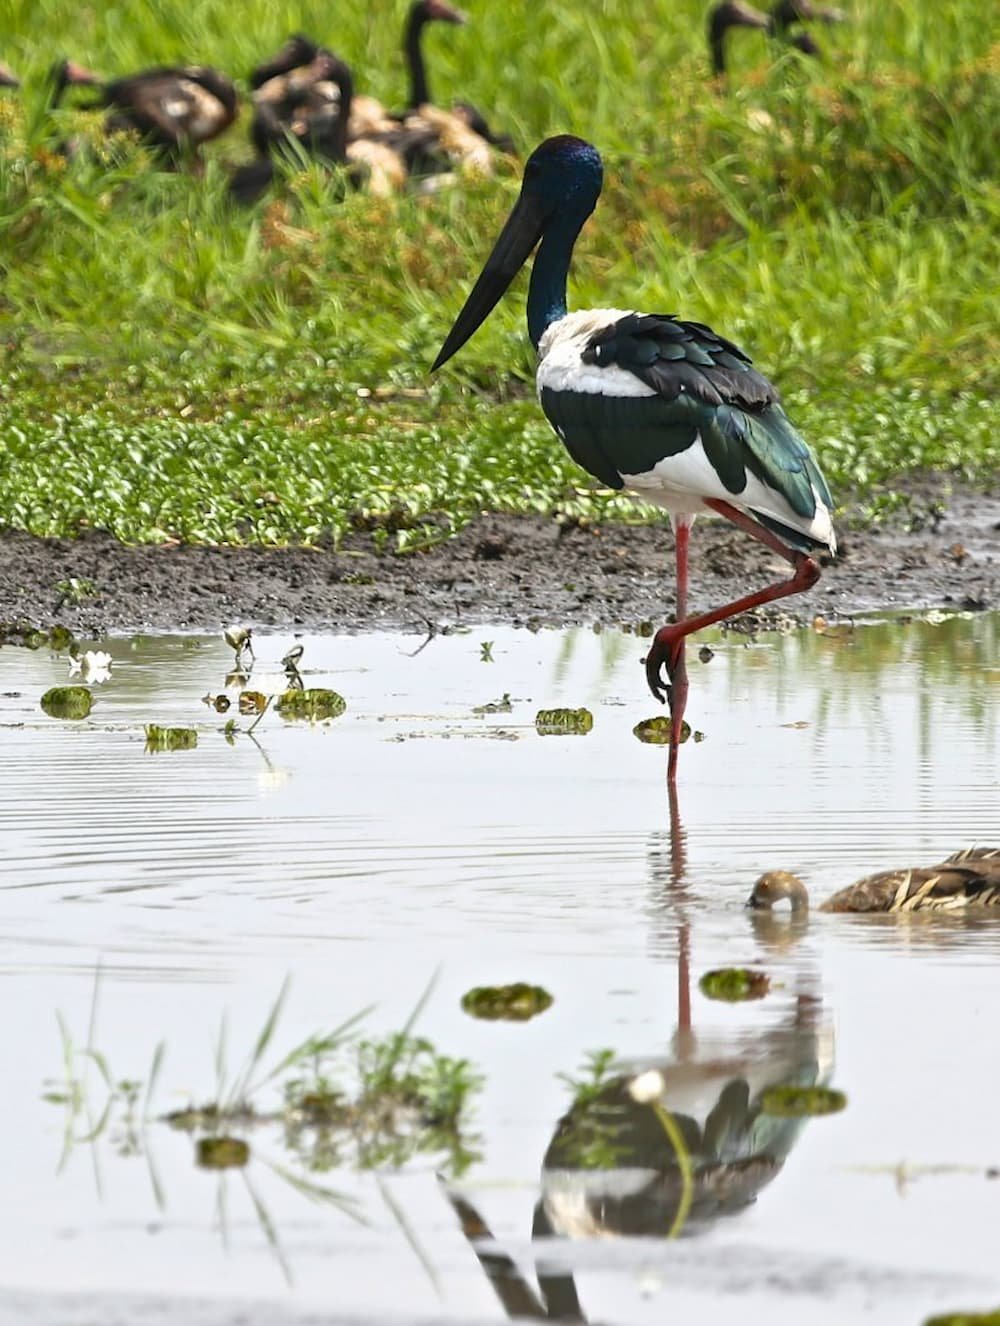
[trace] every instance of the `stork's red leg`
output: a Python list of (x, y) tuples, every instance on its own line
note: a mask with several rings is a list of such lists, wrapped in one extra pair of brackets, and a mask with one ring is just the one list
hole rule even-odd
[[(677, 642), (672, 658), (668, 662), (670, 685), (668, 691), (671, 719), (671, 725), (667, 776), (670, 783), (675, 780), (679, 747), (688, 694), (688, 681), (686, 665), (684, 640), (682, 636)], [(676, 577), (676, 622), (681, 623), (687, 616), (688, 584), (688, 558), (690, 537), (691, 517), (685, 514), (674, 517)]]
[[(811, 557), (786, 545), (779, 537), (727, 502), (707, 498), (705, 504), (727, 518), (789, 562), (795, 570), (792, 577), (715, 609), (663, 627), (656, 633), (646, 660), (647, 681), (654, 696), (662, 702), (666, 697), (668, 683), (673, 681), (674, 672), (683, 661), (682, 643), (687, 636), (706, 627), (759, 606), (810, 589), (821, 575), (820, 566)], [(665, 666), (668, 681), (662, 680), (661, 671)]]

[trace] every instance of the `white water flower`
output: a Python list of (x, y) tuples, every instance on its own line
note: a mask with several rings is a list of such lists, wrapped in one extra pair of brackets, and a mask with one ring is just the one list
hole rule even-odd
[(628, 1085), (628, 1092), (636, 1102), (642, 1104), (648, 1104), (660, 1098), (665, 1090), (665, 1082), (662, 1074), (657, 1069), (651, 1069), (634, 1077)]
[(70, 676), (80, 674), (86, 680), (93, 683), (102, 683), (111, 677), (112, 656), (106, 651), (86, 651), (82, 654), (78, 654), (70, 659)]

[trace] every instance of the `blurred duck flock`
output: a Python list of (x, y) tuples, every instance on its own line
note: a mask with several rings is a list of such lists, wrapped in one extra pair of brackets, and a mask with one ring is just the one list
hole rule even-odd
[(7, 1), (0, 29), (0, 717), (6, 905), (0, 967), (22, 1016), (0, 1036), (13, 1070), (9, 1135), (0, 1142), (19, 1218), (1, 1218), (0, 1323), (123, 1319), (326, 1322), (663, 1321), (822, 1322), (997, 1322), (1000, 1279), (989, 1246), (997, 1160), (988, 1119), (953, 1128), (1000, 1084), (987, 1018), (999, 995), (1000, 811), (1000, 21), (973, 0), (806, 0), (506, 5), (397, 0), (334, 8), (314, 0)]

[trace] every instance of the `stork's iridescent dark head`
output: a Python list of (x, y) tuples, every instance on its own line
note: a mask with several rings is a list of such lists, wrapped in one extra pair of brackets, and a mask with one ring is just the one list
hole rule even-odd
[(589, 142), (570, 135), (561, 135), (545, 139), (527, 160), (520, 195), (480, 275), (432, 367), (432, 371), (440, 367), (459, 350), (492, 311), (538, 243), (547, 233), (558, 235), (559, 249), (557, 256), (563, 279), (575, 238), (596, 205), (603, 184), (603, 168), (599, 153)]

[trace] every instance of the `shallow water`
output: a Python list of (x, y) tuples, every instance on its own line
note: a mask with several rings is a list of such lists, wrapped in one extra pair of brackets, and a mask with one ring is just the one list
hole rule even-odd
[[(635, 740), (632, 725), (653, 713), (639, 666), (644, 642), (621, 632), (522, 632), (492, 627), (420, 641), (396, 635), (304, 638), (303, 681), (340, 690), (349, 712), (328, 726), (289, 725), (273, 712), (229, 745), (202, 695), (222, 691), (233, 654), (221, 641), (168, 637), (104, 642), (115, 662), (86, 723), (46, 720), (37, 698), (66, 677), (66, 662), (43, 651), (0, 649), (3, 862), (0, 934), (5, 1120), (0, 1156), (8, 1197), (0, 1212), (0, 1320), (71, 1318), (39, 1291), (106, 1296), (140, 1293), (198, 1300), (211, 1320), (237, 1300), (280, 1300), (283, 1313), (492, 1321), (543, 1303), (597, 1322), (723, 1321), (737, 1307), (770, 1322), (917, 1321), (932, 1309), (1000, 1302), (994, 1245), (1000, 1195), (992, 1104), (1000, 1084), (998, 921), (814, 917), (806, 927), (752, 924), (742, 905), (755, 874), (770, 866), (799, 870), (818, 897), (872, 869), (935, 860), (967, 844), (1000, 842), (1000, 620), (981, 615), (759, 638), (716, 636), (706, 665), (692, 651), (690, 719), (707, 739), (685, 746), (674, 822), (664, 789), (665, 752)], [(67, 1110), (41, 1097), (63, 1078), (57, 1011), (85, 1045), (97, 963), (101, 970), (94, 1041), (116, 1078), (146, 1079), (156, 1043), (167, 1043), (153, 1113), (212, 1096), (216, 1032), (225, 1014), (234, 1061), (251, 1046), (286, 975), (293, 979), (274, 1054), (372, 1003), (371, 1032), (400, 1028), (437, 971), (418, 1029), (447, 1054), (467, 1056), (486, 1077), (473, 1117), (482, 1157), (455, 1185), (493, 1232), (481, 1266), (429, 1158), (399, 1173), (311, 1175), (347, 1198), (346, 1206), (313, 1201), (286, 1176), (305, 1174), (276, 1129), (253, 1131), (251, 1165), (223, 1176), (195, 1168), (191, 1138), (154, 1121), (130, 1138), (116, 1112), (98, 1133), (103, 1095), (95, 1066), (87, 1106), (66, 1135)], [(695, 1203), (683, 1239), (665, 1238), (676, 1214), (655, 1157), (640, 1149), (596, 1177), (544, 1158), (571, 1096), (562, 1079), (604, 1047), (632, 1069), (663, 1068), (668, 1108), (707, 1126), (739, 1083), (827, 1079), (850, 1098), (844, 1113), (784, 1128), (748, 1192)], [(475, 1022), (458, 1005), (470, 985), (524, 979), (546, 986), (555, 1006), (526, 1025)], [(750, 962), (766, 967), (774, 988), (764, 1001), (726, 1007), (702, 997), (696, 981), (707, 968)], [(595, 723), (589, 736), (538, 737), (533, 714), (554, 705), (589, 706)], [(146, 754), (142, 726), (147, 721), (200, 727), (196, 751)], [(279, 690), (287, 635), (259, 638), (253, 686)], [(732, 1124), (725, 1159), (760, 1149), (760, 1131)], [(573, 1237), (532, 1240), (533, 1220)], [(472, 714), (509, 693), (511, 713)]]

